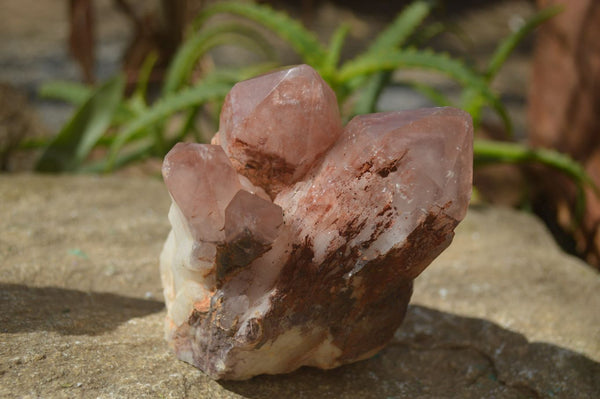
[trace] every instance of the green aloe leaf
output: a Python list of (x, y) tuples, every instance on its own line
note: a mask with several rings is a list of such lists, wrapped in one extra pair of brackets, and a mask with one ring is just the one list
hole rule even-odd
[(267, 73), (272, 71), (280, 66), (280, 64), (272, 62), (265, 62), (263, 63), (257, 63), (242, 67), (224, 67), (216, 69), (203, 77), (202, 82), (205, 83), (225, 83), (232, 86), (236, 83), (240, 81), (249, 79), (259, 75)]
[(115, 162), (119, 153), (126, 144), (135, 139), (140, 139), (144, 137), (145, 130), (163, 121), (174, 113), (185, 110), (212, 100), (222, 100), (231, 88), (231, 84), (213, 83), (208, 82), (199, 84), (162, 98), (142, 113), (128, 124), (124, 126), (111, 145), (108, 161), (106, 165), (106, 170), (111, 170), (115, 167)]
[(409, 37), (413, 34), (430, 12), (433, 5), (433, 1), (415, 1), (406, 7), (386, 29), (379, 35), (368, 49), (366, 55), (371, 55), (395, 49), (403, 45)]
[(377, 102), (384, 88), (389, 82), (389, 72), (378, 72), (369, 79), (362, 89), (354, 105), (353, 115), (372, 113), (376, 112), (376, 108)]
[(542, 148), (532, 148), (519, 143), (494, 141), (492, 140), (476, 139), (474, 142), (474, 161), (476, 165), (499, 162), (513, 163), (536, 162), (549, 166), (562, 172), (569, 176), (579, 184), (583, 185), (587, 185), (597, 190), (592, 178), (588, 175), (580, 163), (574, 160), (569, 156), (554, 150)]
[(581, 222), (586, 207), (585, 186), (590, 187), (596, 195), (600, 195), (600, 190), (593, 180), (585, 170), (581, 164), (567, 155), (554, 150), (542, 148), (533, 148), (517, 143), (503, 142), (488, 140), (476, 139), (473, 146), (474, 158), (474, 166), (479, 166), (492, 163), (538, 163), (555, 169), (567, 175), (574, 181), (577, 186), (577, 191), (576, 214), (577, 223)]
[[(556, 15), (563, 10), (561, 6), (553, 6), (540, 11), (531, 18), (520, 28), (507, 37), (499, 44), (494, 53), (483, 76), (484, 80), (489, 84), (494, 78), (509, 56), (518, 44), (539, 25)], [(471, 113), (475, 125), (478, 125), (481, 119), (482, 110), (487, 102), (485, 97), (475, 88), (470, 87), (465, 89), (461, 97), (461, 107)], [(506, 110), (498, 104), (494, 107), (501, 115), (506, 114)], [(512, 129), (506, 124), (508, 137), (512, 137)]]
[(527, 20), (525, 24), (502, 41), (497, 48), (489, 63), (485, 75), (489, 82), (493, 79), (508, 57), (519, 43), (536, 28), (541, 24), (551, 18), (563, 11), (563, 6), (553, 6), (544, 9), (535, 14), (534, 16)]
[(270, 30), (282, 39), (289, 43), (294, 50), (302, 57), (305, 63), (312, 65), (316, 69), (320, 70), (323, 62), (327, 56), (327, 51), (314, 34), (298, 22), (284, 13), (275, 11), (266, 5), (258, 5), (250, 3), (226, 2), (218, 2), (205, 8), (200, 14), (195, 23), (196, 26), (201, 26), (205, 23), (207, 19), (216, 14), (227, 13), (236, 15), (255, 22), (264, 27)]
[[(395, 50), (405, 44), (408, 39), (422, 23), (430, 12), (433, 5), (433, 1), (415, 1), (406, 7), (384, 31), (380, 33), (373, 43), (364, 54), (360, 56), (366, 58), (373, 57), (377, 57), (377, 54)], [(385, 87), (390, 83), (392, 70), (385, 71), (380, 71), (369, 77), (354, 106), (353, 114), (371, 113), (376, 111), (376, 106), (379, 98)], [(363, 79), (357, 78), (358, 83), (368, 77), (363, 77)]]
[(382, 71), (390, 71), (400, 68), (418, 68), (435, 71), (445, 75), (455, 80), (467, 89), (473, 89), (482, 96), (485, 100), (501, 117), (508, 131), (512, 131), (512, 125), (504, 106), (496, 94), (492, 92), (487, 83), (481, 76), (458, 60), (454, 59), (443, 53), (437, 53), (427, 50), (406, 49), (408, 50), (397, 50), (370, 56), (360, 56), (355, 59), (344, 64), (339, 74), (340, 81), (352, 85), (362, 84), (361, 77)]
[(138, 79), (134, 93), (132, 97), (136, 97), (140, 99), (145, 103), (148, 85), (151, 77), (152, 71), (155, 65), (158, 60), (158, 54), (156, 51), (152, 51), (146, 58), (143, 63), (139, 71)]
[(443, 53), (436, 53), (429, 50), (423, 50), (409, 49), (407, 50), (400, 50), (383, 53), (376, 56), (362, 56), (358, 57), (354, 60), (347, 62), (342, 68), (339, 75), (341, 81), (350, 82), (354, 79), (361, 76), (367, 76), (376, 72), (392, 70), (403, 67), (406, 68), (420, 68), (435, 71), (446, 75), (467, 87), (474, 87), (485, 93), (490, 94), (487, 85), (483, 79), (475, 72), (458, 60), (454, 59)]
[(43, 84), (38, 93), (40, 97), (48, 99), (60, 100), (78, 106), (87, 100), (92, 94), (93, 88), (79, 83), (59, 81), (51, 81)]
[[(63, 101), (72, 105), (79, 107), (92, 96), (95, 91), (93, 87), (87, 86), (79, 83), (59, 81), (49, 81), (41, 86), (38, 93), (41, 98)], [(121, 124), (135, 117), (135, 112), (126, 101), (121, 101), (113, 117), (113, 124)]]
[(331, 85), (335, 85), (333, 79), (334, 73), (339, 62), (344, 41), (350, 29), (350, 27), (346, 24), (342, 24), (336, 29), (331, 38), (326, 58), (323, 62), (321, 71), (319, 71), (323, 78)]
[(35, 169), (41, 172), (75, 171), (80, 167), (94, 146), (109, 127), (123, 95), (124, 87), (124, 80), (122, 76), (117, 76), (95, 90), (88, 99), (84, 102), (71, 119), (61, 130), (50, 143), (37, 163)]
[(183, 85), (189, 78), (196, 62), (211, 49), (217, 46), (227, 44), (241, 46), (247, 48), (253, 48), (263, 53), (270, 59), (275, 59), (275, 54), (273, 49), (262, 35), (255, 29), (234, 23), (228, 23), (206, 28), (199, 31), (186, 40), (177, 52), (167, 71), (163, 88), (163, 94), (168, 94), (173, 92)]

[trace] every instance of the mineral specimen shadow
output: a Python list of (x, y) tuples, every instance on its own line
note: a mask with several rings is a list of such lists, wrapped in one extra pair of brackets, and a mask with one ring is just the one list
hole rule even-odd
[(485, 397), (512, 398), (596, 398), (600, 391), (600, 364), (579, 353), (552, 344), (528, 341), (524, 336), (484, 319), (465, 317), (421, 306), (411, 305), (403, 324), (388, 347), (371, 359), (326, 371), (305, 367), (287, 375), (261, 375), (246, 381), (218, 381), (221, 386), (246, 398), (259, 398), (276, 397), (294, 387), (293, 398), (361, 398), (365, 399), (386, 398), (477, 398)]
[(153, 300), (147, 300), (106, 293), (88, 293), (76, 290), (51, 287), (31, 287), (15, 284), (0, 284), (0, 333), (17, 333), (39, 331), (55, 331), (64, 335), (98, 335), (117, 328), (121, 324), (133, 318), (141, 317), (164, 310), (164, 303)]

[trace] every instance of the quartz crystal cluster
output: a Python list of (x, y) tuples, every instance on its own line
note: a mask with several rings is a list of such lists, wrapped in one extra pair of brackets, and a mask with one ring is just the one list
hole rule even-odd
[(455, 108), (435, 108), (357, 116), (343, 127), (333, 91), (310, 66), (301, 65), (238, 83), (227, 96), (220, 118), (220, 129), (210, 144), (178, 143), (164, 159), (163, 176), (173, 201), (169, 214), (172, 227), (159, 262), (168, 312), (166, 323), (166, 337), (179, 358), (196, 366), (214, 378), (246, 379), (259, 374), (287, 373), (305, 365), (327, 369), (370, 357), (384, 347), (402, 321), (412, 292), (412, 282), (452, 240), (454, 228), (465, 215), (470, 196), (472, 175), (472, 124), (468, 114)]

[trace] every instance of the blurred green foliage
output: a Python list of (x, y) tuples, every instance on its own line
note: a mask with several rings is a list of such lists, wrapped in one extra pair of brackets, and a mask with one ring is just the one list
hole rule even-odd
[[(174, 144), (192, 136), (199, 142), (204, 138), (198, 130), (197, 117), (203, 110), (211, 112), (215, 122), (225, 96), (235, 83), (279, 66), (274, 48), (265, 35), (275, 34), (292, 48), (304, 62), (315, 68), (334, 90), (346, 120), (357, 114), (376, 112), (378, 101), (384, 88), (393, 83), (393, 72), (400, 69), (428, 70), (442, 74), (459, 84), (462, 89), (459, 100), (455, 102), (434, 87), (418, 82), (411, 82), (410, 86), (438, 105), (451, 105), (464, 109), (472, 115), (476, 127), (480, 123), (483, 110), (488, 107), (499, 115), (508, 133), (512, 131), (511, 122), (498, 94), (491, 88), (492, 81), (517, 44), (539, 25), (561, 11), (555, 7), (542, 10), (500, 43), (483, 72), (476, 70), (456, 57), (415, 46), (438, 31), (424, 22), (435, 4), (431, 1), (417, 0), (410, 4), (372, 42), (364, 52), (342, 63), (341, 54), (350, 27), (340, 25), (327, 43), (321, 43), (315, 34), (294, 19), (265, 5), (231, 2), (218, 2), (204, 9), (195, 20), (190, 33), (169, 65), (159, 98), (151, 104), (147, 102), (148, 80), (157, 56), (149, 56), (142, 69), (138, 83), (132, 95), (125, 97), (123, 77), (118, 76), (96, 88), (65, 82), (48, 83), (41, 90), (41, 96), (67, 101), (77, 106), (75, 113), (54, 139), (40, 144), (44, 150), (36, 166), (39, 172), (60, 172), (111, 171), (133, 162), (150, 157), (163, 157)], [(565, 155), (553, 151), (528, 148), (521, 144), (490, 141), (475, 139), (475, 166), (492, 162), (538, 162), (563, 171), (581, 186), (592, 183), (581, 166)], [(198, 79), (196, 65), (211, 49), (223, 45), (241, 46), (262, 56), (265, 61), (241, 68), (217, 68)], [(177, 129), (169, 128), (169, 123), (175, 115), (184, 120)], [(92, 160), (90, 155), (94, 149), (102, 154), (99, 160)], [(223, 15), (237, 16), (236, 20), (217, 18)]]

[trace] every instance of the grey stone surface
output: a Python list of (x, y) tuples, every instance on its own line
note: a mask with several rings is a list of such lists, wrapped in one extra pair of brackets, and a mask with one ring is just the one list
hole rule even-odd
[(472, 206), (451, 247), (417, 279), (414, 299), (407, 318), (391, 345), (372, 359), (329, 371), (305, 368), (289, 375), (261, 376), (245, 382), (216, 382), (171, 355), (162, 337), (163, 305), (156, 261), (169, 227), (166, 216), (170, 200), (160, 179), (77, 177), (48, 177), (32, 175), (0, 176), (0, 397), (72, 397), (321, 398), (521, 398), (600, 398), (600, 276), (581, 262), (561, 253), (541, 224), (531, 216), (511, 210)]

